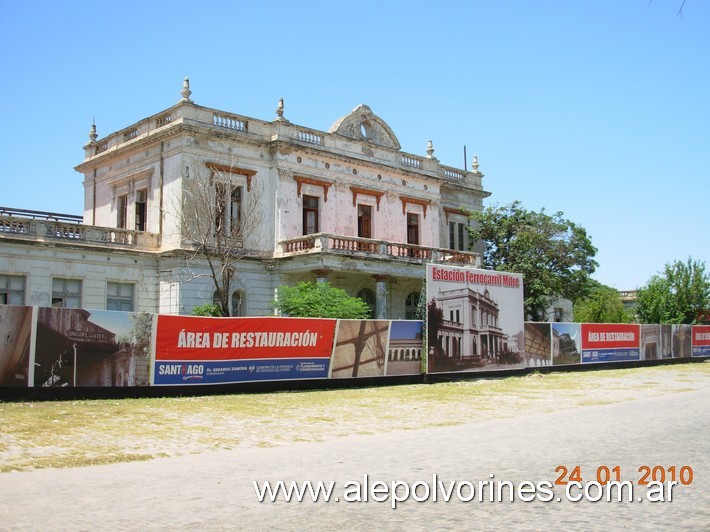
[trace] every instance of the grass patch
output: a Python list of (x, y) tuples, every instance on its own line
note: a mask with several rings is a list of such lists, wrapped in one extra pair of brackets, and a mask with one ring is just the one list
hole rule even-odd
[[(645, 396), (694, 391), (709, 383), (710, 364), (687, 365), (584, 372), (535, 374), (497, 379), (479, 379), (426, 385), (422, 384), (370, 388), (195, 397), (10, 403), (0, 403), (0, 472), (53, 467), (71, 467), (122, 462), (246, 447), (270, 447), (296, 442), (312, 442), (353, 435), (375, 434), (397, 430), (412, 430), (428, 427), (443, 427), (492, 419), (633, 400), (642, 392)], [(607, 398), (613, 390), (614, 400)]]

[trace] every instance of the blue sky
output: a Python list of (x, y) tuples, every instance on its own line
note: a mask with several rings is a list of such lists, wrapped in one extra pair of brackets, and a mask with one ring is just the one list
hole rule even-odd
[(177, 103), (183, 78), (189, 75), (195, 103), (270, 121), (279, 98), (284, 97), (289, 121), (324, 131), (359, 104), (366, 103), (395, 130), (404, 151), (425, 155), (427, 140), (432, 140), (441, 163), (461, 168), (466, 145), (469, 163), (476, 152), (491, 196), (485, 204), (507, 204), (519, 199), (526, 209), (557, 212), (586, 228), (598, 250), (596, 280), (623, 290), (641, 286), (667, 262), (692, 257), (710, 266), (708, 208), (710, 169), (710, 1), (686, 0), (681, 18), (677, 12), (683, 0), (395, 1), (206, 2), (48, 2), (0, 0), (1, 157), (3, 162), (1, 206), (80, 214), (83, 207), (82, 176), (72, 169), (81, 162), (93, 117), (101, 137)]

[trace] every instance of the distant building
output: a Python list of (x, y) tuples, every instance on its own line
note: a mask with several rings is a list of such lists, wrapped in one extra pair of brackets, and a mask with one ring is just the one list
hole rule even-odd
[(545, 311), (544, 317), (544, 321), (549, 322), (574, 322), (573, 309), (573, 302), (570, 300), (562, 298), (556, 298), (548, 307)]
[(619, 295), (624, 307), (623, 309), (634, 316), (637, 303), (637, 290), (625, 290), (623, 291), (619, 291)]
[[(264, 221), (243, 236), (243, 255), (228, 287), (233, 315), (268, 315), (277, 286), (304, 281), (326, 280), (366, 300), (377, 318), (412, 318), (429, 262), (480, 266), (480, 254), (468, 251), (466, 211), (481, 211), (485, 192), (476, 156), (470, 170), (443, 166), (434, 155), (433, 143), (427, 144), (425, 156), (403, 152), (394, 131), (365, 104), (336, 121), (327, 133), (288, 122), (282, 100), (272, 122), (196, 105), (191, 99), (190, 83), (185, 79), (179, 103), (101, 138), (93, 125), (83, 160), (75, 169), (84, 175), (84, 211), (82, 217), (6, 208), (0, 210), (0, 303), (189, 314), (194, 306), (213, 302), (215, 288), (207, 261), (199, 257), (200, 246), (185, 237), (185, 229), (203, 220), (190, 213), (189, 187), (202, 186), (219, 204), (218, 230), (228, 232), (246, 221), (248, 204), (255, 204)], [(491, 336), (476, 348), (484, 357), (496, 352), (502, 339)]]

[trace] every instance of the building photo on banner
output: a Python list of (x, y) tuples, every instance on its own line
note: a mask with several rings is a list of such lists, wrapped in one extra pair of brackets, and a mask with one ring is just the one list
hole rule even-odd
[(35, 387), (49, 388), (235, 384), (247, 382), (360, 378), (415, 375), (446, 372), (480, 372), (553, 366), (644, 361), (710, 356), (710, 325), (660, 324), (600, 324), (557, 322), (523, 322), (522, 287), (519, 276), (493, 271), (431, 265), (427, 320), (349, 320), (279, 317), (225, 318), (165, 315), (136, 312), (0, 305), (0, 388)]
[(533, 367), (587, 363), (664, 360), (662, 359), (698, 357), (710, 355), (710, 325), (662, 324), (629, 324), (551, 323), (525, 322), (525, 359), (527, 367)]
[(507, 369), (521, 369), (525, 367), (524, 344), (523, 278), (520, 274), (470, 268), (444, 266), (429, 264), (427, 268), (427, 312), (428, 372), (485, 371)]
[(423, 347), (423, 322), (418, 320), (338, 320), (335, 346), (332, 359), (331, 378), (349, 378), (406, 375), (418, 375), (422, 373)]
[(0, 325), (3, 341), (0, 345), (0, 387), (119, 387), (148, 385), (151, 348), (152, 315), (146, 313), (42, 307), (30, 307), (1, 305), (0, 310)]

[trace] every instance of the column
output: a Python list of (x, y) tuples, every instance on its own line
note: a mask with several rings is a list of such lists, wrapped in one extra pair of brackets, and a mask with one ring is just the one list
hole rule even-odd
[(372, 275), (376, 282), (376, 304), (375, 319), (387, 319), (387, 295), (388, 297), (387, 285), (388, 275)]

